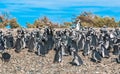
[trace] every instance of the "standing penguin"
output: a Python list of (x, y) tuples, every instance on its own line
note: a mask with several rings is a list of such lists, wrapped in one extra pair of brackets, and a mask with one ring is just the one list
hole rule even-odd
[(67, 56), (68, 54), (67, 48), (63, 42), (61, 46), (62, 54), (63, 56)]
[(118, 55), (119, 54), (120, 48), (119, 44), (113, 44), (113, 55)]
[(55, 47), (55, 51), (54, 62), (53, 60), (54, 63), (58, 62), (56, 63), (62, 62), (62, 54), (61, 43), (61, 39), (59, 37), (59, 41), (57, 45), (59, 45)]
[(33, 52), (35, 48), (35, 40), (34, 35), (35, 34), (31, 33), (31, 36), (28, 43), (28, 52)]
[(15, 52), (19, 53), (22, 49), (22, 44), (23, 46), (21, 38), (19, 35), (17, 39), (16, 38), (15, 47)]
[(81, 58), (78, 54), (74, 48), (70, 48), (72, 57), (73, 57), (73, 59), (71, 63), (73, 65), (79, 66), (83, 64), (83, 62)]
[(3, 52), (5, 48), (4, 47), (4, 43), (3, 39), (0, 38), (0, 53), (2, 53)]
[(99, 53), (95, 48), (92, 52), (92, 56), (91, 61), (98, 63), (102, 62), (101, 61), (101, 57)]
[(9, 34), (3, 38), (5, 38), (5, 47), (8, 49), (12, 49), (14, 46), (14, 39), (12, 35), (13, 34)]
[(84, 55), (82, 56), (87, 56), (90, 52), (90, 43), (91, 37), (89, 35), (86, 39), (85, 46), (84, 44), (84, 49), (82, 54)]
[(116, 58), (116, 62), (120, 64), (120, 55), (119, 53), (118, 58)]
[(4, 53), (3, 52), (5, 49), (0, 43), (0, 53)]
[(40, 38), (37, 44), (37, 52), (39, 56), (45, 56), (45, 49), (44, 45), (45, 45), (44, 41), (41, 39)]
[(109, 52), (105, 47), (103, 44), (101, 47), (101, 54), (103, 58), (109, 58)]
[(81, 32), (79, 35), (79, 36), (78, 48), (79, 52), (81, 50), (83, 50), (85, 42), (85, 37), (83, 33)]

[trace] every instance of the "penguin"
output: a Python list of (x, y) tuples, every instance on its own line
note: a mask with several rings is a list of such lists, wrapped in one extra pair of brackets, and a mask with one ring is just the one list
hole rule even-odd
[(98, 45), (98, 40), (97, 35), (94, 34), (94, 31), (91, 35), (91, 46), (92, 46), (94, 47)]
[(0, 43), (0, 53), (3, 53), (5, 49)]
[(5, 51), (4, 43), (2, 39), (0, 39), (0, 53), (3, 53), (4, 49)]
[(14, 39), (12, 35), (8, 35), (4, 37), (5, 39), (5, 47), (8, 49), (12, 49), (14, 46)]
[(54, 41), (53, 40), (53, 33), (51, 28), (49, 27), (48, 26), (47, 37), (47, 41), (46, 46), (47, 44), (47, 49), (50, 50), (53, 48)]
[(40, 38), (37, 44), (37, 55), (41, 56), (45, 56), (45, 54), (44, 43)]
[(116, 59), (116, 61), (119, 65), (120, 64), (120, 53)]
[(120, 44), (114, 44), (113, 47), (113, 55), (118, 55), (120, 50), (119, 45)]
[(67, 56), (68, 54), (67, 48), (66, 47), (64, 43), (62, 43), (61, 46), (62, 54), (63, 56)]
[(95, 48), (93, 51), (92, 49), (92, 56), (91, 61), (98, 63), (100, 63), (102, 59), (101, 60), (101, 55), (99, 53)]
[(59, 63), (62, 62), (62, 45), (61, 38), (56, 38), (57, 40), (57, 42), (54, 49), (55, 53), (54, 57), (54, 61), (52, 62), (57, 63), (55, 62)]
[(26, 44), (25, 48), (28, 48), (30, 37), (29, 33), (27, 36), (26, 34), (25, 40), (25, 44)]
[(86, 39), (83, 52), (83, 54), (82, 52), (83, 56), (87, 56), (90, 52), (90, 37), (89, 35)]
[(46, 55), (49, 51), (48, 44), (48, 40), (47, 33), (45, 31), (42, 36), (42, 40), (44, 43), (44, 47), (45, 53)]
[(9, 62), (11, 57), (11, 55), (9, 53), (5, 52), (3, 53), (2, 54), (2, 61), (7, 62)]
[(22, 48), (24, 49), (26, 46), (25, 37), (22, 37), (22, 44), (23, 44)]
[(15, 52), (17, 53), (21, 52), (22, 48), (22, 44), (23, 46), (21, 38), (19, 35), (17, 39), (16, 38), (15, 47)]
[(55, 50), (54, 61), (52, 62), (57, 63), (63, 62), (62, 61), (62, 52), (61, 48), (59, 48)]
[(101, 45), (101, 54), (103, 58), (109, 58), (109, 52), (105, 47), (104, 45)]
[(110, 46), (110, 37), (106, 36), (105, 39), (106, 37), (104, 44), (106, 49), (108, 50)]
[(81, 27), (80, 21), (79, 19), (76, 25), (76, 30), (79, 31)]
[(83, 34), (81, 33), (80, 32), (79, 36), (78, 49), (79, 51), (83, 50), (85, 42), (85, 38)]
[(28, 52), (33, 52), (35, 48), (35, 39), (33, 34), (31, 32), (31, 36), (28, 43)]
[(71, 64), (77, 66), (79, 66), (83, 64), (83, 62), (81, 58), (78, 54), (74, 48), (70, 48), (72, 57), (73, 57)]

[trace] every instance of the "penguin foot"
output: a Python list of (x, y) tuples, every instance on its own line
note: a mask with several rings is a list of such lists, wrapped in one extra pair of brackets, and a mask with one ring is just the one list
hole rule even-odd
[(78, 65), (77, 64), (73, 62), (69, 62), (72, 66), (82, 66), (80, 64)]
[(20, 53), (20, 50), (15, 50), (16, 53)]
[(95, 63), (101, 63), (101, 61), (98, 61), (92, 58), (89, 60)]
[(33, 52), (35, 50), (28, 50), (28, 52)]

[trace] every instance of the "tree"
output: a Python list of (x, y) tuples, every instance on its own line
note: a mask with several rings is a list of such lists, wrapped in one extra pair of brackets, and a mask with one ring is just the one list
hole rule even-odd
[(70, 22), (64, 22), (64, 26), (68, 28), (69, 27), (73, 24)]
[(26, 22), (27, 28), (34, 28), (34, 25), (31, 25), (31, 24), (27, 22), (27, 24)]
[(9, 22), (10, 28), (14, 29), (12, 28), (19, 28), (20, 27), (15, 18), (12, 19), (11, 18)]
[(36, 19), (33, 23), (32, 25), (28, 23), (26, 23), (28, 29), (29, 28), (38, 28), (46, 26), (54, 27), (53, 23), (50, 21), (49, 20), (45, 15), (44, 17)]
[(81, 21), (82, 26), (97, 27), (101, 27), (105, 25), (107, 25), (109, 27), (117, 27), (118, 26), (118, 22), (115, 21), (113, 17), (112, 18), (110, 17), (100, 17), (96, 15), (91, 14), (93, 13), (87, 12), (82, 12), (81, 14), (76, 17), (75, 24), (78, 20), (82, 20)]
[(8, 20), (3, 17), (4, 16), (0, 16), (0, 28), (5, 28), (8, 24)]

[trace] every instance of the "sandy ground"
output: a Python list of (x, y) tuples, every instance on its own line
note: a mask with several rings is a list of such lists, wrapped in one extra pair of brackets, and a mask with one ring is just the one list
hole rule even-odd
[[(70, 64), (68, 63), (72, 60), (71, 56), (65, 56), (63, 57), (63, 61), (60, 63), (53, 63), (54, 53), (54, 52), (52, 49), (46, 56), (46, 57), (37, 56), (33, 51), (33, 53), (27, 52), (27, 49), (23, 49), (20, 53), (15, 53), (13, 49), (9, 50), (7, 50), (5, 51), (11, 54), (11, 60), (7, 63), (6, 63), (1, 60), (0, 61), (0, 74), (120, 74), (120, 64), (114, 63), (116, 62), (111, 62), (111, 59), (117, 57), (112, 55), (111, 56), (109, 59), (104, 58), (101, 63), (96, 64), (96, 63), (91, 62), (89, 57), (84, 57), (80, 51), (79, 54), (82, 59), (84, 63), (84, 65), (78, 66), (73, 66)], [(1, 58), (1, 54), (0, 56)]]

